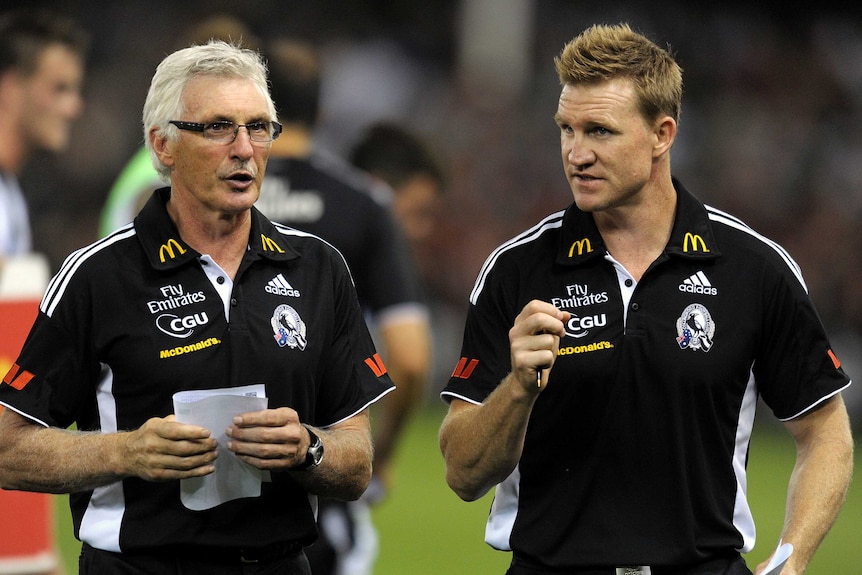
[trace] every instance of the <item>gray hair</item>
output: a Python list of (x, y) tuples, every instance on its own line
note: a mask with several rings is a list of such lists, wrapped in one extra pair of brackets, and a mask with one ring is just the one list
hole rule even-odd
[(275, 106), (268, 88), (266, 63), (259, 53), (224, 41), (213, 40), (206, 44), (193, 46), (179, 50), (167, 56), (158, 66), (152, 79), (143, 109), (142, 121), (145, 145), (149, 151), (153, 164), (162, 180), (169, 184), (170, 169), (161, 162), (154, 152), (148, 135), (152, 128), (157, 128), (157, 133), (171, 140), (179, 139), (179, 131), (170, 121), (182, 118), (183, 112), (182, 95), (188, 82), (198, 76), (212, 76), (230, 78), (244, 78), (252, 81), (266, 100), (270, 118), (273, 122), (277, 119)]

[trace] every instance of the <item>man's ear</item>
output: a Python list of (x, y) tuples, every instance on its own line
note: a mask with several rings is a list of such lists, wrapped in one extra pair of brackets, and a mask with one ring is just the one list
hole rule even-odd
[(174, 160), (173, 160), (171, 143), (167, 138), (157, 127), (154, 127), (149, 130), (148, 136), (154, 152), (163, 165), (170, 167), (173, 166)]
[(661, 117), (655, 127), (655, 134), (656, 138), (654, 148), (654, 156), (657, 157), (667, 153), (673, 145), (677, 131), (677, 125), (675, 120), (669, 116)]

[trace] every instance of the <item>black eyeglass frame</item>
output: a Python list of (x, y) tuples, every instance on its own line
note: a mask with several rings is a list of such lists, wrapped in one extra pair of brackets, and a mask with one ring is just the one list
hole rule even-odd
[[(240, 128), (245, 127), (249, 135), (250, 140), (257, 143), (267, 143), (276, 140), (282, 132), (283, 125), (276, 121), (265, 121), (253, 122), (244, 125), (225, 120), (206, 123), (173, 120), (168, 122), (181, 130), (190, 131), (200, 133), (208, 140), (223, 144), (233, 143), (238, 135)], [(232, 125), (234, 128), (232, 140), (222, 142), (216, 139), (211, 138), (206, 136), (206, 129), (214, 125)], [(272, 128), (269, 140), (255, 140), (248, 125), (254, 126), (258, 124), (270, 124)]]

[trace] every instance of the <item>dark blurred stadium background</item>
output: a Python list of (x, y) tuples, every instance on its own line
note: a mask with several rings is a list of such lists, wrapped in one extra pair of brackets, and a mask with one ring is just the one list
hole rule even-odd
[[(31, 163), (23, 181), (29, 193), (37, 249), (46, 253), (55, 269), (68, 252), (96, 239), (98, 215), (112, 180), (141, 143), (140, 112), (153, 68), (194, 23), (221, 12), (242, 18), (261, 39), (281, 35), (312, 41), (320, 50), (324, 61), (323, 119), (318, 141), (344, 155), (363, 128), (376, 119), (397, 120), (425, 137), (445, 166), (448, 178), (444, 218), (419, 258), (435, 308), (437, 357), (431, 403), (457, 357), (467, 293), (484, 258), (498, 243), (571, 201), (559, 159), (557, 130), (553, 118), (559, 89), (551, 61), (567, 40), (592, 23), (626, 21), (661, 44), (670, 44), (685, 72), (685, 93), (680, 135), (673, 151), (674, 171), (693, 193), (715, 206), (730, 211), (788, 248), (802, 267), (812, 296), (851, 376), (859, 373), (862, 312), (862, 85), (862, 19), (856, 4), (739, 2), (588, 2), (561, 0), (426, 0), (419, 2), (356, 0), (252, 0), (242, 3), (213, 0), (157, 0), (122, 2), (84, 0), (60, 2), (33, 2), (74, 13), (93, 35), (87, 78), (85, 116), (76, 124), (73, 149), (60, 158), (40, 157)], [(862, 420), (862, 395), (857, 384), (846, 396), (855, 422)]]

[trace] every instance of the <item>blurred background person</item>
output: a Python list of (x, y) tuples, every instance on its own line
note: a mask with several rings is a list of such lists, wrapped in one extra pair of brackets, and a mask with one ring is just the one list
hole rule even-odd
[(393, 122), (378, 122), (369, 127), (351, 150), (349, 160), (352, 164), (385, 184), (383, 190), (391, 190), (388, 198), (384, 198), (400, 225), (414, 252), (421, 274), (425, 274), (423, 260), (434, 256), (433, 250), (429, 250), (429, 242), (440, 217), (441, 203), (445, 184), (443, 172), (436, 158), (422, 139), (416, 134)]
[(19, 183), (19, 176), (35, 150), (62, 152), (69, 146), (72, 123), (80, 116), (84, 104), (82, 93), (88, 37), (85, 31), (69, 18), (56, 13), (21, 9), (0, 15), (0, 260), (32, 252), (33, 244), (27, 201)]
[(391, 481), (392, 462), (399, 438), (412, 412), (421, 400), (427, 380), (431, 354), (430, 322), (409, 246), (391, 212), (375, 199), (371, 177), (314, 145), (314, 130), (319, 114), (321, 68), (317, 52), (310, 44), (276, 37), (266, 46), (272, 93), (284, 131), (274, 144), (257, 207), (270, 219), (322, 237), (341, 251), (351, 270), (359, 298), (396, 388), (373, 409), (373, 430), (375, 446), (374, 477), (367, 493), (359, 502), (322, 501), (319, 513), (321, 539), (307, 550), (315, 574), (359, 575), (371, 572), (378, 548), (377, 535), (371, 522), (369, 505), (382, 499)]
[[(73, 19), (61, 14), (27, 8), (3, 13), (0, 17), (0, 326), (0, 371), (5, 372), (21, 345), (50, 273), (47, 257), (34, 252), (28, 201), (20, 183), (21, 173), (36, 151), (64, 152), (70, 144), (72, 123), (80, 116), (83, 106), (82, 88), (90, 36)], [(0, 573), (23, 573), (38, 574), (60, 572), (54, 546), (53, 499), (47, 494), (0, 491), (0, 511), (5, 525), (14, 527), (0, 542)]]

